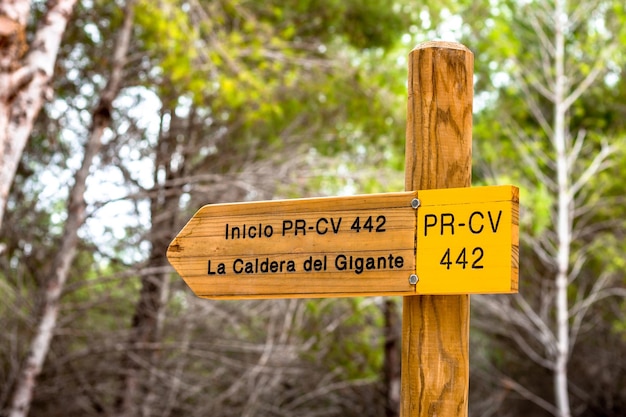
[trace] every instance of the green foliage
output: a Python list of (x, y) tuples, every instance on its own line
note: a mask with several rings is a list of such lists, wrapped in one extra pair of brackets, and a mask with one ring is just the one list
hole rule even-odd
[[(403, 103), (405, 67), (395, 65), (380, 65), (384, 61), (392, 63), (393, 56), (387, 54), (399, 41), (406, 24), (406, 18), (400, 5), (386, 1), (314, 1), (266, 2), (230, 1), (187, 3), (169, 0), (156, 3), (140, 1), (137, 10), (137, 32), (141, 47), (147, 52), (153, 67), (139, 72), (137, 79), (163, 97), (182, 95), (190, 100), (194, 112), (204, 114), (209, 121), (198, 134), (208, 138), (227, 127), (231, 132), (219, 151), (221, 155), (253, 153), (256, 160), (274, 158), (294, 143), (294, 139), (302, 143), (301, 149), (314, 147), (321, 157), (315, 164), (330, 175), (320, 181), (333, 182), (336, 166), (325, 166), (320, 160), (346, 152), (347, 167), (351, 172), (371, 166), (370, 185), (358, 187), (364, 191), (376, 188), (376, 169), (403, 169), (404, 107)], [(227, 165), (230, 160), (222, 157), (217, 164), (210, 158), (214, 171), (229, 172), (238, 168)], [(208, 162), (198, 160), (197, 167), (206, 167)], [(180, 106), (167, 104), (174, 112)]]
[[(551, 125), (551, 101), (528, 85), (554, 76), (536, 71), (548, 57), (538, 56), (537, 31), (527, 19), (539, 2), (493, 1), (446, 1), (433, 4), (384, 0), (279, 0), (156, 1), (138, 0), (132, 48), (124, 79), (126, 89), (115, 105), (114, 121), (99, 162), (108, 171), (92, 184), (105, 190), (110, 172), (120, 173), (135, 220), (120, 233), (116, 219), (100, 226), (104, 236), (92, 236), (89, 226), (80, 232), (83, 239), (63, 300), (60, 323), (33, 413), (62, 409), (64, 415), (100, 414), (114, 410), (127, 353), (143, 367), (142, 402), (164, 405), (162, 415), (240, 415), (250, 400), (262, 404), (258, 416), (275, 409), (290, 415), (372, 415), (378, 394), (368, 390), (379, 382), (383, 358), (382, 314), (374, 299), (299, 300), (293, 311), (288, 300), (238, 302), (195, 300), (178, 277), (172, 280), (171, 296), (165, 305), (159, 343), (138, 347), (127, 344), (142, 278), (153, 272), (152, 258), (163, 257), (163, 245), (200, 205), (217, 201), (330, 194), (385, 192), (403, 189), (406, 70), (404, 59), (413, 41), (435, 37), (457, 13), (464, 18), (461, 26), (453, 29), (466, 36), (465, 42), (475, 53), (477, 110), (474, 128), (474, 184), (511, 183), (521, 186), (522, 292), (533, 302), (551, 290), (552, 268), (533, 252), (540, 240), (548, 248), (553, 240), (554, 191), (543, 178), (554, 173), (551, 141), (527, 103), (529, 97)], [(17, 359), (26, 354), (41, 276), (55, 252), (65, 214), (66, 185), (100, 88), (105, 84), (114, 36), (123, 19), (117, 2), (80, 2), (66, 37), (54, 84), (56, 99), (42, 116), (22, 164), (0, 240), (6, 247), (0, 258), (0, 316), (8, 331), (0, 337), (0, 375), (9, 380)], [(626, 158), (622, 143), (626, 132), (624, 54), (618, 50), (600, 53), (609, 36), (626, 41), (624, 2), (601, 2), (567, 34), (568, 68), (575, 83), (593, 72), (597, 61), (607, 70), (573, 106), (568, 118), (571, 134), (585, 130), (586, 142), (575, 168), (580, 173), (606, 141), (619, 145), (611, 168), (592, 178), (578, 196), (592, 209), (576, 222), (577, 238), (573, 248), (587, 256), (581, 270), (581, 282), (569, 287), (570, 300), (589, 291), (598, 276), (606, 271), (617, 286), (625, 284), (623, 193)], [(626, 342), (623, 301), (608, 299), (588, 312), (598, 326), (582, 334), (572, 355), (577, 384), (599, 379), (587, 365), (597, 352), (619, 352)], [(532, 387), (549, 390), (547, 372), (529, 364), (517, 345), (504, 335), (473, 328), (472, 342), (477, 354), (476, 369), (488, 376), (497, 368)], [(63, 183), (52, 199), (40, 199), (47, 172)], [(317, 391), (325, 393), (294, 409), (284, 408)], [(330, 386), (343, 386), (335, 392), (323, 392)], [(157, 109), (158, 115), (147, 115), (146, 108)], [(554, 30), (544, 23), (546, 37)], [(140, 102), (138, 91), (150, 98)], [(501, 391), (501, 382), (488, 387)], [(369, 388), (355, 389), (357, 381)]]
[(551, 208), (554, 204), (552, 195), (543, 183), (538, 183), (534, 189), (522, 188), (520, 191), (520, 201), (523, 201), (520, 216), (520, 226), (525, 230), (531, 230), (533, 236), (539, 236), (548, 229), (552, 225)]
[(304, 354), (305, 358), (313, 363), (319, 361), (321, 356), (324, 364), (328, 364), (333, 368), (328, 372), (336, 372), (348, 380), (359, 379), (370, 379), (374, 380), (380, 376), (383, 359), (381, 332), (383, 326), (381, 310), (371, 299), (356, 298), (330, 300), (307, 300), (306, 305), (309, 327), (301, 329), (301, 337), (305, 340), (311, 338), (315, 340), (310, 350)]
[[(557, 192), (557, 176), (555, 136), (555, 105), (552, 93), (555, 87), (555, 50), (552, 44), (556, 35), (553, 4), (537, 1), (519, 2), (505, 0), (496, 2), (472, 2), (464, 5), (464, 21), (470, 27), (463, 40), (475, 53), (477, 81), (475, 91), (479, 106), (474, 121), (474, 173), (479, 182), (511, 182), (520, 186), (520, 290), (525, 300), (556, 335), (554, 292), (557, 247), (560, 243), (557, 233)], [(569, 185), (585, 178), (584, 186), (572, 196), (572, 233), (569, 275), (567, 292), (570, 317), (569, 335), (576, 336), (569, 367), (570, 386), (582, 387), (602, 374), (620, 380), (623, 370), (591, 370), (585, 364), (595, 360), (611, 362), (616, 350), (623, 349), (623, 336), (606, 335), (607, 328), (615, 329), (614, 323), (624, 321), (619, 292), (591, 306), (583, 319), (583, 330), (578, 334), (575, 325), (578, 302), (591, 294), (599, 280), (607, 278), (606, 288), (624, 288), (623, 237), (626, 226), (623, 220), (623, 185), (625, 181), (623, 139), (626, 133), (622, 103), (625, 97), (623, 70), (626, 60), (613, 40), (624, 37), (626, 18), (621, 2), (600, 1), (596, 2), (568, 2), (565, 15), (564, 48), (565, 94), (572, 94), (580, 85), (586, 89), (574, 102), (565, 117), (566, 152), (570, 152), (571, 169), (566, 173)], [(534, 393), (542, 393), (546, 373), (523, 363), (535, 352), (552, 362), (553, 356), (534, 331), (521, 341), (515, 339), (515, 330), (508, 331), (498, 327), (498, 320), (494, 318), (492, 328), (493, 336), (485, 343), (483, 356), (494, 368), (480, 376), (481, 380), (494, 380), (492, 374), (500, 370)], [(589, 398), (583, 400), (572, 395), (572, 406), (586, 407), (594, 415), (614, 415), (593, 403), (608, 395), (616, 395), (610, 399), (623, 405), (624, 400), (614, 400), (620, 396), (610, 385), (601, 389), (585, 388)], [(615, 151), (610, 158), (611, 164), (589, 178), (584, 177), (586, 171), (606, 144), (613, 144)], [(515, 407), (513, 400), (508, 401), (498, 412)], [(528, 404), (531, 410), (516, 415), (535, 415), (535, 406)], [(475, 312), (479, 320), (489, 315), (483, 312)], [(517, 307), (511, 314), (524, 313), (522, 306)], [(572, 152), (581, 144), (580, 152)], [(604, 352), (597, 356), (590, 352)]]

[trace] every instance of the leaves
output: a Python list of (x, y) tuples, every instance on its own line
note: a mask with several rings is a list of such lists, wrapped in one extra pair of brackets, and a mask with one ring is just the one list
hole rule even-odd
[[(593, 328), (587, 322), (608, 320), (605, 324), (621, 320), (619, 306), (624, 277), (613, 268), (623, 245), (607, 234), (622, 236), (626, 229), (622, 217), (621, 192), (613, 187), (624, 182), (623, 170), (613, 170), (614, 165), (624, 166), (620, 150), (611, 154), (609, 144), (621, 143), (625, 130), (616, 114), (623, 99), (623, 90), (609, 86), (604, 77), (612, 63), (626, 64), (615, 43), (623, 31), (624, 15), (610, 13), (616, 2), (608, 1), (570, 3), (562, 13), (556, 9), (561, 3), (501, 1), (484, 3), (484, 14), (476, 19), (470, 16), (465, 20), (476, 29), (468, 33), (468, 44), (476, 43), (477, 73), (482, 74), (476, 86), (482, 106), (476, 116), (474, 142), (482, 161), (474, 172), (488, 182), (511, 181), (521, 187), (520, 299), (525, 300), (516, 306), (497, 300), (485, 300), (476, 316), (485, 330), (491, 329), (500, 336), (491, 339), (489, 349), (504, 349), (510, 357), (496, 367), (509, 375), (515, 373), (516, 384), (506, 385), (544, 410), (553, 407), (534, 389), (546, 376), (517, 369), (527, 357), (549, 368), (560, 391), (555, 393), (560, 416), (568, 413), (567, 387), (562, 378), (566, 374), (570, 385), (584, 386), (596, 374), (580, 365), (591, 359), (585, 357), (588, 348), (604, 350), (610, 358), (614, 344), (600, 337), (602, 330)], [(567, 345), (571, 355), (564, 356), (550, 346), (549, 338), (544, 337), (546, 329), (558, 343)], [(570, 395), (573, 407), (590, 407), (591, 397), (585, 400)], [(495, 316), (527, 318), (531, 328), (516, 320), (501, 328), (506, 321)], [(570, 361), (569, 367), (558, 366), (558, 356)], [(601, 302), (596, 302), (600, 294), (608, 294)], [(595, 391), (596, 398), (604, 395)]]

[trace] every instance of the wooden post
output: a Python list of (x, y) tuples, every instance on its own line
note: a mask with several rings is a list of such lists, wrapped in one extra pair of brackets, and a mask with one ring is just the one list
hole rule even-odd
[[(427, 42), (416, 47), (410, 54), (409, 60), (405, 183), (406, 191), (470, 186), (471, 177), (473, 74), (473, 54), (464, 45), (445, 42)], [(401, 400), (401, 417), (444, 416), (468, 416), (469, 360), (469, 295), (424, 295), (403, 297)]]

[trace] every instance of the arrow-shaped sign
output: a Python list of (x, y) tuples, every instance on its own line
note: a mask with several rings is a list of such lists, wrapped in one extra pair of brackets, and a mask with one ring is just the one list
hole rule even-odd
[(170, 245), (167, 254), (169, 261), (197, 295), (206, 298), (277, 298), (476, 293), (504, 293), (517, 291), (518, 259), (518, 191), (513, 185), (364, 195), (356, 196), (208, 205), (198, 211)]

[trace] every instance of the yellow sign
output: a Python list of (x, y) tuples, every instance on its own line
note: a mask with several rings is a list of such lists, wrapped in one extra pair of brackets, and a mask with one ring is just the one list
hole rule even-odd
[(200, 209), (172, 242), (167, 253), (169, 261), (197, 295), (206, 298), (232, 298), (327, 297), (373, 295), (415, 295), (415, 286), (410, 283), (410, 276), (415, 273), (415, 241), (416, 213), (411, 204), (416, 192), (406, 192), (358, 196), (209, 205)]
[(198, 211), (170, 245), (167, 254), (169, 261), (197, 295), (206, 298), (276, 298), (485, 293), (508, 293), (517, 291), (518, 271), (518, 188), (511, 186), (494, 186), (325, 198), (208, 205)]
[(419, 204), (417, 220), (417, 243), (416, 262), (419, 281), (416, 287), (417, 294), (509, 293), (517, 292), (518, 286), (519, 251), (519, 190), (513, 186), (492, 186), (486, 187), (428, 190), (418, 192)]

